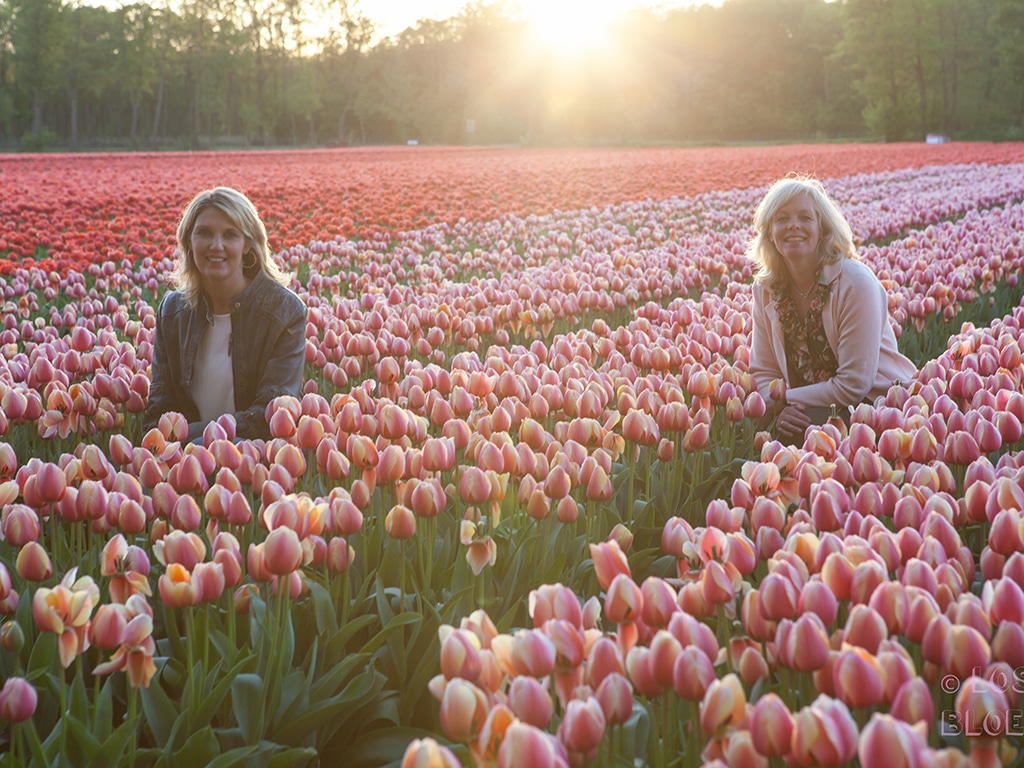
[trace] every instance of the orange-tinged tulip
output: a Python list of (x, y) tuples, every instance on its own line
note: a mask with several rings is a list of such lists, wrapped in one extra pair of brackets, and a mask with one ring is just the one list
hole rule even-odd
[(35, 541), (30, 541), (20, 548), (16, 561), (16, 572), (23, 581), (40, 582), (48, 580), (53, 575), (53, 567), (51, 559), (43, 546)]
[(402, 505), (395, 505), (388, 513), (385, 519), (385, 528), (389, 536), (394, 539), (403, 540), (411, 538), (416, 533), (416, 516), (409, 508)]
[(481, 669), (480, 652), (481, 648), (480, 641), (474, 633), (443, 626), (439, 632), (441, 639), (441, 649), (440, 656), (442, 673), (448, 680), (458, 677), (474, 682), (479, 676)]
[(167, 566), (166, 572), (159, 579), (158, 587), (161, 598), (167, 606), (172, 608), (193, 606), (199, 604), (202, 600), (201, 586), (197, 583), (193, 583), (191, 574), (181, 563), (172, 563)]
[(702, 730), (713, 737), (720, 734), (730, 726), (736, 726), (745, 715), (746, 696), (739, 678), (732, 672), (719, 679), (713, 680), (708, 687), (700, 706), (700, 718)]
[(488, 536), (483, 539), (478, 539), (471, 541), (467, 548), (466, 559), (475, 576), (479, 576), (485, 567), (493, 566), (496, 561), (497, 555), (497, 546), (492, 537)]
[(615, 577), (621, 574), (629, 576), (630, 572), (628, 561), (618, 542), (614, 539), (589, 546), (591, 555), (598, 581), (602, 588), (607, 591)]
[(445, 687), (440, 706), (439, 718), (442, 730), (449, 739), (456, 742), (467, 742), (480, 733), (488, 712), (488, 703), (485, 693), (471, 682), (458, 678), (449, 681)]
[(421, 739), (414, 739), (408, 746), (403, 756), (400, 768), (461, 768), (461, 763), (455, 755), (448, 748), (437, 743), (434, 739), (428, 737)]
[(833, 668), (833, 682), (836, 697), (851, 707), (872, 707), (882, 703), (885, 697), (885, 673), (877, 657), (856, 646), (844, 645), (835, 661)]

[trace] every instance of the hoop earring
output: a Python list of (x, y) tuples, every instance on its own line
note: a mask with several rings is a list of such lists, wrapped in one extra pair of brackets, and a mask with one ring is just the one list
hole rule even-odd
[(258, 265), (258, 260), (256, 254), (251, 250), (245, 253), (253, 258), (250, 263), (246, 263), (243, 257), (242, 265), (243, 269), (252, 269)]

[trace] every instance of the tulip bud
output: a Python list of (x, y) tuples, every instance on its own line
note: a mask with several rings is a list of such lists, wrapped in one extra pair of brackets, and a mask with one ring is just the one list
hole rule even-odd
[(34, 715), (38, 701), (37, 693), (34, 687), (24, 678), (16, 677), (8, 678), (0, 692), (0, 719), (12, 723), (20, 723), (26, 721)]
[(0, 628), (0, 648), (9, 653), (15, 654), (19, 654), (24, 646), (25, 640), (24, 632), (21, 627), (14, 619), (5, 622)]

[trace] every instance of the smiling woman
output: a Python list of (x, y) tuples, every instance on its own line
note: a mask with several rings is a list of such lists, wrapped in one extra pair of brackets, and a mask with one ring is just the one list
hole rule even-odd
[(185, 209), (177, 231), (179, 262), (175, 276), (176, 289), (166, 296), (158, 309), (153, 351), (150, 395), (143, 425), (148, 429), (156, 425), (163, 413), (181, 413), (188, 423), (187, 440), (201, 437), (208, 423), (227, 413), (233, 417), (238, 438), (269, 438), (265, 409), (274, 397), (300, 394), (304, 364), (306, 307), (286, 285), (291, 281), (270, 258), (265, 227), (251, 201), (235, 189), (220, 187), (199, 193)]

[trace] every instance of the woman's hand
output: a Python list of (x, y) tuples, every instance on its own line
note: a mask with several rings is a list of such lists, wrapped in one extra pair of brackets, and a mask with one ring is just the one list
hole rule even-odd
[(784, 404), (777, 416), (775, 423), (778, 430), (785, 435), (793, 435), (802, 436), (806, 429), (811, 424), (811, 420), (801, 404)]

